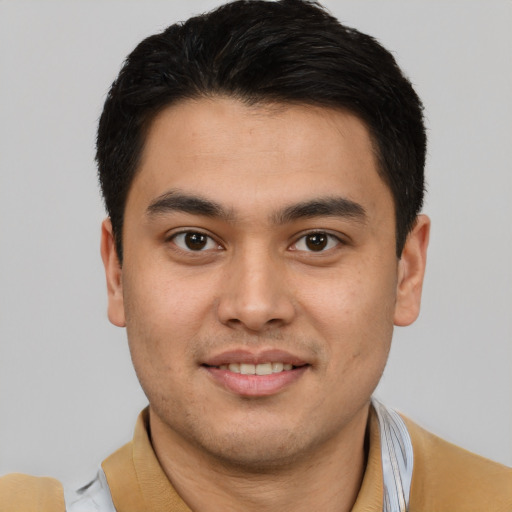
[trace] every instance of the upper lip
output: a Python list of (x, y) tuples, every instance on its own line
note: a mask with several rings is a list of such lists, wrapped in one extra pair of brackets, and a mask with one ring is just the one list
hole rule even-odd
[(294, 366), (303, 366), (308, 364), (308, 362), (297, 356), (285, 351), (277, 349), (269, 349), (256, 352), (252, 352), (246, 349), (236, 349), (234, 350), (229, 350), (207, 358), (202, 364), (209, 366), (217, 366), (234, 363), (254, 364), (255, 365), (270, 362), (279, 362), (291, 364)]

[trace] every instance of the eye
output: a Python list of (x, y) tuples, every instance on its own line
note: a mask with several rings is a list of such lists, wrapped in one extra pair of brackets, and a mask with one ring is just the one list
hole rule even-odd
[(176, 234), (171, 239), (176, 246), (186, 251), (194, 251), (196, 252), (216, 249), (220, 248), (219, 244), (209, 236), (201, 232), (188, 231)]
[(339, 239), (333, 235), (323, 232), (313, 232), (315, 233), (310, 233), (299, 238), (291, 248), (293, 250), (312, 252), (324, 252), (335, 247), (341, 243)]

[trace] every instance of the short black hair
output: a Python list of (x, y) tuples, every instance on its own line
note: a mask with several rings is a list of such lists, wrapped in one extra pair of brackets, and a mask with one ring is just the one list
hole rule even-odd
[(181, 100), (217, 96), (229, 96), (250, 104), (265, 103), (306, 104), (346, 110), (356, 115), (365, 122), (375, 148), (379, 174), (391, 191), (394, 201), (396, 221), (396, 251), (399, 258), (407, 236), (414, 224), (423, 202), (426, 141), (422, 103), (390, 53), (372, 37), (343, 25), (316, 2), (304, 0), (242, 0), (226, 4), (210, 12), (170, 26), (165, 30), (142, 41), (127, 58), (107, 97), (99, 123), (96, 158), (104, 201), (112, 223), (118, 257), (122, 262), (122, 232), (124, 211), (128, 193), (137, 170), (149, 125), (160, 110)]

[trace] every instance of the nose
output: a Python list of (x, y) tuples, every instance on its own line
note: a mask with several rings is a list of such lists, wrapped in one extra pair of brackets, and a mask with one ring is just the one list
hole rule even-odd
[(291, 295), (291, 289), (286, 284), (285, 272), (278, 262), (274, 261), (271, 255), (262, 251), (243, 254), (233, 260), (226, 270), (226, 275), (220, 295), (217, 312), (220, 322), (234, 328), (241, 328), (254, 333), (262, 332), (289, 324), (295, 315), (295, 309)]

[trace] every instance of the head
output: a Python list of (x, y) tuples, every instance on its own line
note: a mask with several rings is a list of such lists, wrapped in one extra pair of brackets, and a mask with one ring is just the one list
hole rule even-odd
[(107, 98), (98, 133), (98, 158), (100, 177), (110, 219), (104, 223), (102, 245), (109, 295), (109, 318), (115, 325), (126, 326), (134, 367), (150, 402), (152, 439), (157, 449), (163, 440), (223, 463), (256, 470), (310, 460), (313, 453), (330, 453), (343, 437), (350, 447), (362, 444), (369, 399), (385, 367), (394, 324), (407, 325), (418, 315), (429, 223), (418, 214), (422, 202), (425, 141), (420, 101), (388, 52), (373, 39), (343, 26), (315, 4), (289, 0), (278, 2), (234, 2), (144, 40), (128, 58)]
[(97, 159), (101, 186), (108, 214), (112, 222), (118, 255), (121, 262), (123, 255), (122, 239), (124, 212), (127, 196), (138, 169), (148, 130), (156, 115), (166, 107), (186, 99), (228, 96), (248, 104), (299, 104), (320, 106), (352, 112), (364, 122), (370, 134), (378, 165), (378, 172), (392, 193), (395, 209), (397, 257), (401, 254), (407, 235), (414, 223), (423, 203), (426, 141), (421, 102), (407, 79), (398, 67), (392, 55), (370, 36), (344, 26), (315, 3), (297, 0), (284, 0), (279, 2), (261, 1), (229, 3), (212, 12), (169, 27), (164, 32), (147, 38), (130, 54), (109, 92), (99, 124), (97, 143)]

